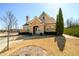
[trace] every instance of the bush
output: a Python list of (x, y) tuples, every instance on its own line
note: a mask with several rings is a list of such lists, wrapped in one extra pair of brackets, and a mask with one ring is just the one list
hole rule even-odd
[(44, 32), (45, 35), (56, 35), (56, 32)]
[(32, 35), (32, 33), (26, 32), (19, 32), (19, 35)]

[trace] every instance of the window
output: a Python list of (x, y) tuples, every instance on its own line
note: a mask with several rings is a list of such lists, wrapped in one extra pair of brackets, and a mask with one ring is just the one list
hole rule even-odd
[(42, 17), (42, 20), (45, 24), (45, 17)]
[(45, 19), (45, 17), (42, 18)]

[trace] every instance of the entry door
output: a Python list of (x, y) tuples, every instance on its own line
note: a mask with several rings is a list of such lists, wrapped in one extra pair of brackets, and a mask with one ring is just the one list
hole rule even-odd
[(38, 29), (38, 26), (34, 26), (33, 29), (33, 34), (37, 34), (36, 33)]

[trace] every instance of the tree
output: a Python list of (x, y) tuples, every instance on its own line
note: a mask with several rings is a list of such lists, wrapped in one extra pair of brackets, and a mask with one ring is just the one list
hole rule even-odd
[(5, 29), (8, 29), (8, 24), (9, 26), (10, 31), (12, 29), (16, 29), (17, 27), (16, 28), (17, 24), (17, 20), (13, 13), (11, 11), (7, 11), (5, 15), (6, 16), (4, 16), (0, 18), (4, 23)]
[(67, 19), (67, 27), (71, 27), (73, 25), (72, 21), (74, 20)]
[(59, 23), (58, 25), (59, 19), (58, 20), (58, 15), (57, 13), (56, 25), (56, 31), (58, 36), (59, 31), (58, 26), (59, 28)]
[(71, 17), (72, 18), (67, 19), (66, 24), (67, 22), (67, 27), (79, 26), (79, 19), (75, 19)]
[(12, 29), (16, 29), (17, 27), (16, 28), (17, 24), (17, 20), (13, 13), (11, 11), (8, 11), (4, 14), (6, 15), (0, 18), (4, 23), (4, 26), (6, 30), (8, 33), (7, 46), (7, 51), (9, 48), (9, 36), (10, 32)]
[(64, 25), (63, 16), (61, 8), (59, 8), (59, 13), (57, 15), (56, 25), (56, 29), (57, 35), (62, 35), (64, 31)]

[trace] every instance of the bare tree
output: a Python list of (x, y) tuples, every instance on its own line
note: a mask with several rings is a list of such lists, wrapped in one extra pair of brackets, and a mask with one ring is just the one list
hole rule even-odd
[(74, 20), (68, 19), (67, 20), (67, 27), (71, 27), (72, 25), (72, 21)]
[(10, 11), (8, 11), (4, 14), (6, 15), (0, 18), (4, 23), (4, 26), (8, 33), (7, 46), (7, 51), (9, 48), (9, 36), (11, 30), (12, 32), (12, 29), (17, 29), (16, 25), (17, 27), (17, 20), (13, 13)]
[(66, 20), (68, 21), (65, 23), (67, 23), (67, 27), (78, 26), (79, 26), (79, 18), (77, 19), (71, 18)]
[(6, 16), (4, 16), (0, 18), (4, 23), (5, 28), (8, 29), (8, 24), (9, 26), (10, 31), (12, 29), (16, 29), (17, 27), (16, 28), (17, 22), (17, 20), (13, 13), (11, 11), (7, 11), (5, 15)]

